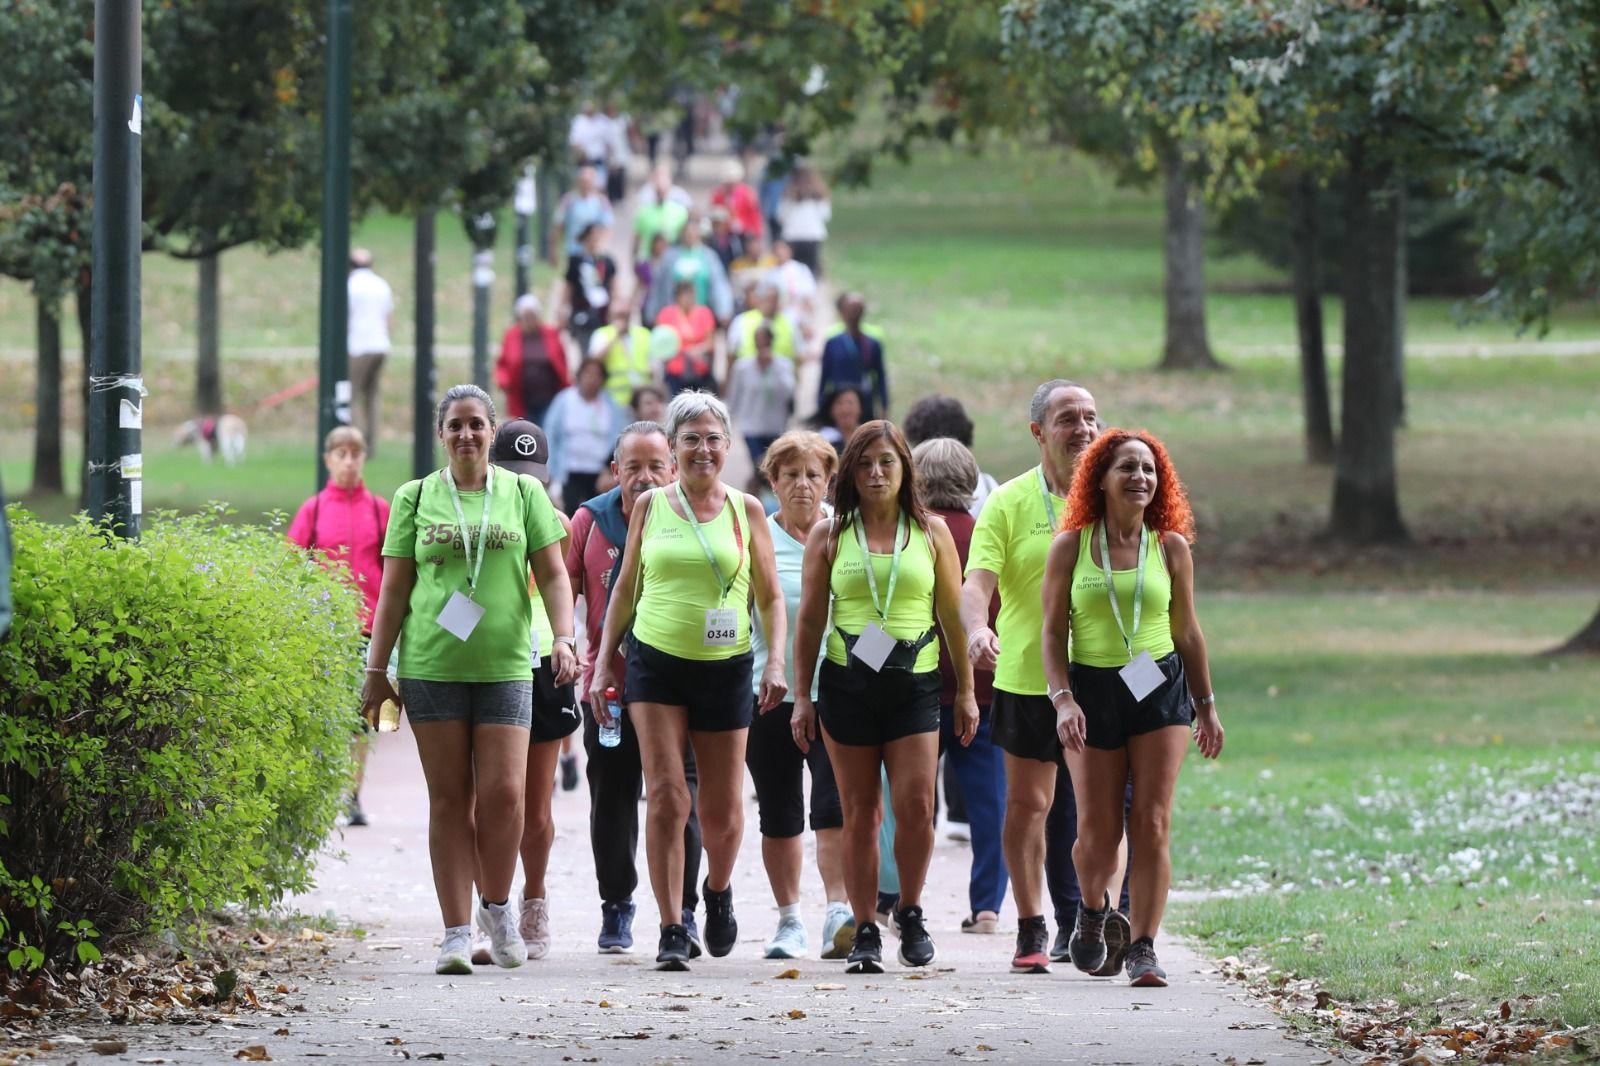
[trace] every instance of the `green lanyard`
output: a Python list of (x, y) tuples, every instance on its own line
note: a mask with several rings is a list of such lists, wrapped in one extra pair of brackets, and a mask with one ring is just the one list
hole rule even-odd
[(1133, 605), (1133, 623), (1131, 632), (1124, 627), (1119, 603), (1115, 589), (1109, 553), (1108, 536), (1105, 521), (1100, 521), (1099, 526), (1099, 542), (1102, 567), (1111, 604), (1112, 612), (1131, 662), (1133, 658), (1131, 646), (1140, 626), (1143, 593), (1149, 542), (1147, 526), (1141, 525)]
[(1056, 519), (1053, 501), (1040, 466), (1035, 468), (1038, 483), (1048, 520), (1050, 529), (1053, 535), (1056, 527)]
[(898, 516), (891, 562), (888, 587), (886, 596), (880, 605), (873, 561), (869, 552), (864, 529), (864, 522), (858, 513), (855, 523), (856, 536), (862, 555), (873, 604), (883, 623), (887, 626), (888, 614), (896, 588), (901, 557), (902, 543), (907, 527), (907, 520), (903, 511)]
[(458, 522), (458, 531), (463, 540), (463, 549), (468, 570), (469, 599), (475, 595), (476, 584), (483, 564), (492, 494), (493, 465), (487, 469), (483, 508), (479, 526), (476, 559), (459, 493), (452, 474), (448, 466), (443, 472), (445, 480), (450, 490)]
[[(674, 487), (685, 514), (698, 539), (720, 589), (719, 607), (724, 606), (734, 582), (725, 578), (706, 537), (702, 527), (682, 488), (681, 482), (674, 482)], [(735, 580), (743, 562), (742, 538), (735, 537), (738, 548), (738, 559), (735, 569)], [(737, 535), (738, 521), (736, 511), (731, 517)], [(732, 495), (728, 494), (727, 503), (731, 507), (733, 503)]]

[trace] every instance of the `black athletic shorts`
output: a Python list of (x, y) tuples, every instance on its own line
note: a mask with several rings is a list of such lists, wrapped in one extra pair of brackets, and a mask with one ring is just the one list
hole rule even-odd
[(555, 684), (552, 659), (548, 657), (541, 657), (540, 664), (533, 672), (532, 718), (529, 743), (547, 742), (561, 739), (574, 732), (582, 724), (582, 709), (579, 705), (574, 683), (559, 686)]
[(995, 688), (993, 695), (990, 726), (991, 741), (1008, 754), (1020, 758), (1060, 764), (1063, 758), (1063, 748), (1056, 730), (1056, 712), (1046, 696), (1017, 694)]
[(628, 704), (644, 702), (686, 707), (688, 714), (688, 730), (709, 732), (745, 729), (750, 725), (753, 704), (751, 700), (753, 657), (750, 652), (723, 660), (690, 660), (671, 655), (630, 636), (623, 697)]
[(1156, 661), (1167, 680), (1143, 700), (1136, 702), (1120, 677), (1118, 668), (1102, 668), (1069, 663), (1069, 681), (1073, 694), (1086, 716), (1086, 745), (1098, 749), (1113, 750), (1125, 747), (1129, 738), (1173, 726), (1189, 726), (1193, 721), (1194, 711), (1181, 656), (1175, 651)]
[(854, 746), (879, 746), (908, 736), (939, 731), (941, 679), (937, 669), (919, 673), (891, 668), (875, 673), (863, 665), (842, 666), (825, 659), (820, 669), (818, 711), (820, 723), (836, 743)]
[(841, 801), (826, 747), (820, 733), (809, 745), (809, 752), (803, 754), (794, 740), (791, 725), (794, 703), (785, 701), (763, 715), (753, 711), (745, 758), (756, 792), (761, 836), (773, 838), (790, 838), (800, 836), (805, 826), (805, 813), (803, 772), (808, 766), (811, 774), (810, 824), (813, 831), (842, 828), (843, 820)]

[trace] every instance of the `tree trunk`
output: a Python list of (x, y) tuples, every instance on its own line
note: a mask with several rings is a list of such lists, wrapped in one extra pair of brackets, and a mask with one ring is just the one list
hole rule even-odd
[(1396, 307), (1399, 228), (1392, 165), (1370, 158), (1360, 142), (1350, 152), (1346, 210), (1347, 224), (1343, 263), (1345, 296), (1343, 318), (1344, 352), (1341, 422), (1329, 534), (1335, 540), (1358, 545), (1408, 542), (1409, 538), (1398, 507), (1395, 455), (1395, 420), (1398, 407)]
[(220, 259), (217, 254), (199, 258), (198, 320), (197, 324), (198, 340), (196, 388), (196, 410), (199, 415), (217, 415), (224, 412), (220, 362)]
[(1404, 427), (1407, 423), (1404, 349), (1407, 301), (1409, 293), (1409, 267), (1406, 216), (1407, 199), (1404, 180), (1395, 182), (1395, 225), (1397, 230), (1395, 283), (1396, 289), (1395, 328), (1395, 370), (1396, 380), (1395, 403), (1395, 422), (1397, 427)]
[(415, 302), (413, 446), (413, 478), (423, 478), (435, 468), (434, 408), (436, 388), (436, 370), (434, 361), (436, 236), (435, 212), (428, 210), (419, 213), (415, 222), (414, 258), (415, 282)]
[(60, 304), (58, 299), (39, 297), (36, 308), (37, 344), (36, 414), (32, 495), (58, 495), (64, 492), (62, 413), (62, 365)]
[(1576, 653), (1600, 655), (1600, 609), (1595, 614), (1584, 627), (1564, 644), (1554, 650), (1554, 654), (1572, 654)]
[(1294, 299), (1299, 342), (1300, 364), (1307, 459), (1311, 464), (1326, 465), (1333, 461), (1335, 448), (1331, 416), (1322, 307), (1322, 282), (1320, 264), (1320, 236), (1318, 218), (1318, 190), (1314, 177), (1302, 173), (1295, 181), (1290, 192), (1290, 244)]
[(81, 447), (79, 508), (87, 510), (89, 486), (88, 466), (90, 454), (89, 440), (90, 426), (90, 355), (92, 348), (92, 272), (87, 268), (80, 272), (76, 288), (75, 301), (82, 346), (80, 388), (81, 412)]
[(1204, 251), (1204, 211), (1199, 199), (1191, 194), (1180, 148), (1171, 144), (1164, 154), (1166, 214), (1164, 247), (1165, 253), (1165, 342), (1160, 369), (1214, 369), (1220, 366), (1209, 348), (1205, 320)]

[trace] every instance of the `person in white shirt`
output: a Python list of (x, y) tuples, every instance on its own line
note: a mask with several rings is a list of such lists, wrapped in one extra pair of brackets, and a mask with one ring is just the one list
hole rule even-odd
[(389, 351), (394, 305), (392, 289), (372, 268), (372, 253), (363, 247), (350, 252), (350, 271), (347, 281), (347, 350), (353, 395), (353, 416), (366, 441), (366, 455), (369, 460), (377, 455), (379, 441), (379, 381), (384, 360)]
[(595, 167), (603, 187), (606, 175), (608, 149), (610, 145), (612, 120), (597, 109), (593, 100), (584, 101), (582, 112), (574, 117), (569, 132), (569, 145), (578, 164)]
[(815, 277), (822, 277), (822, 245), (827, 238), (827, 226), (831, 218), (831, 201), (825, 184), (819, 173), (811, 166), (801, 165), (796, 168), (778, 210), (778, 220), (782, 238), (789, 243), (795, 259), (807, 266)]
[(632, 120), (629, 114), (620, 112), (615, 101), (609, 101), (605, 107), (604, 116), (608, 120), (607, 135), (607, 195), (613, 204), (621, 204), (626, 194), (627, 170), (632, 154), (631, 140), (632, 132)]

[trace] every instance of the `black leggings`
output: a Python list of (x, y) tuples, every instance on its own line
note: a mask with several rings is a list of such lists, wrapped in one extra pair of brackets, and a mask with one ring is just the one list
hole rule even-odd
[(773, 838), (790, 838), (802, 835), (804, 824), (803, 768), (809, 765), (812, 781), (810, 811), (810, 822), (812, 831), (843, 828), (843, 814), (836, 781), (819, 728), (817, 737), (811, 741), (809, 753), (803, 754), (794, 741), (790, 726), (794, 703), (785, 701), (764, 714), (754, 710), (747, 741), (747, 764), (756, 788), (761, 836)]

